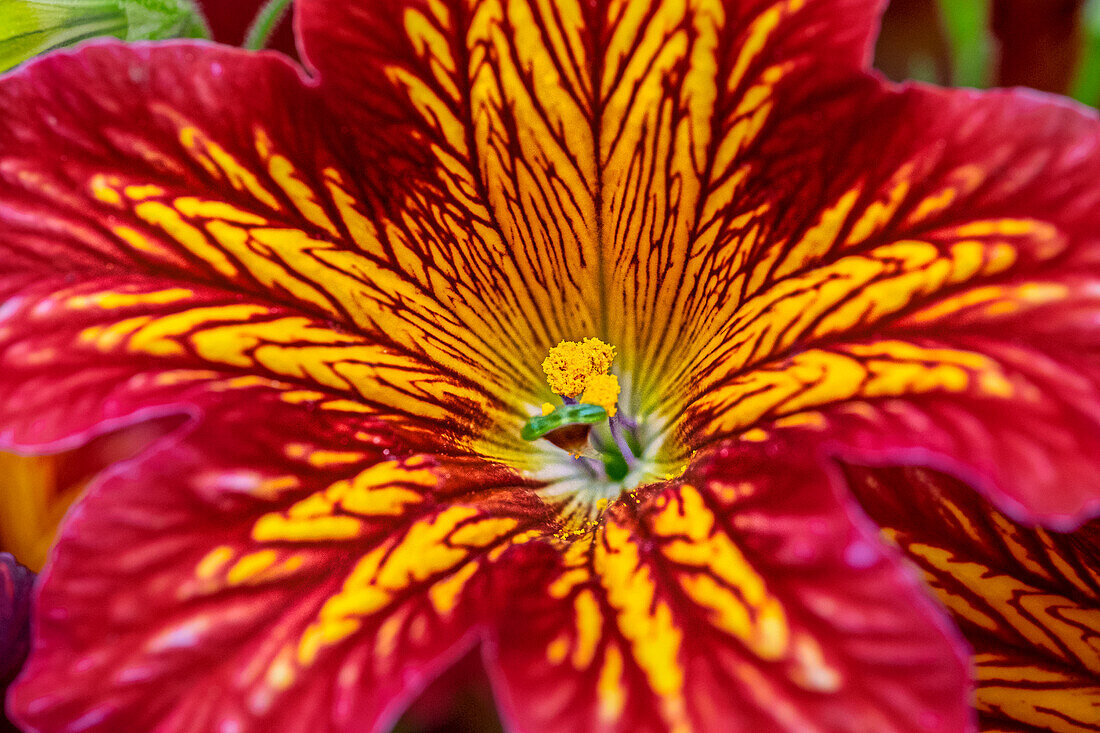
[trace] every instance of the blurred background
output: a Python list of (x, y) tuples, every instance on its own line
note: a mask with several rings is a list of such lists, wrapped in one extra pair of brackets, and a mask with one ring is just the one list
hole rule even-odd
[[(1022, 86), (1068, 95), (1092, 107), (1100, 103), (1100, 0), (893, 0), (887, 9), (875, 55), (875, 67), (893, 80), (915, 79), (944, 85), (973, 87)], [(179, 425), (176, 419), (161, 419), (98, 437), (82, 448), (51, 456), (23, 457), (0, 453), (0, 548), (34, 571), (41, 570), (61, 517), (99, 470), (129, 457)], [(441, 679), (429, 687), (396, 727), (403, 733), (501, 731), (483, 668), (475, 654), (470, 654)], [(243, 46), (259, 10), (267, 4), (267, 27), (252, 31), (252, 44), (295, 54), (288, 15), (278, 13), (287, 2), (264, 3), (260, 0), (205, 0), (199, 2), (212, 38), (223, 43)], [(37, 3), (18, 0), (0, 0), (0, 70), (51, 46), (105, 33), (122, 38), (134, 36), (124, 17), (112, 28), (70, 36), (62, 42), (44, 29), (36, 47), (25, 43), (16, 49), (4, 24), (12, 18), (29, 19)], [(0, 730), (13, 729), (0, 717)], [(170, 28), (191, 27), (181, 23)]]
[(888, 7), (876, 51), (875, 65), (893, 80), (916, 79), (947, 85), (986, 88), (993, 86), (1024, 86), (1067, 95), (1094, 107), (1100, 100), (1100, 0), (892, 0)]

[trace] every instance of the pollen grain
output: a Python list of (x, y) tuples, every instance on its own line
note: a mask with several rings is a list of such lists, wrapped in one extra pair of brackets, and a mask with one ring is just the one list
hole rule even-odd
[(615, 354), (615, 348), (595, 338), (584, 338), (581, 342), (563, 341), (552, 347), (542, 365), (550, 388), (558, 395), (571, 398), (578, 396), (584, 391), (592, 377), (605, 374), (609, 369)]
[(618, 398), (621, 390), (618, 379), (614, 374), (598, 374), (591, 377), (580, 399), (582, 403), (596, 405), (604, 408), (609, 417), (614, 417), (617, 411)]

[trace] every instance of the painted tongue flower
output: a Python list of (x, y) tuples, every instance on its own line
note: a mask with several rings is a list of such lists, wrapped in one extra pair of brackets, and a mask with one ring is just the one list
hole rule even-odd
[[(676, 2), (429, 2), (301, 0), (296, 21), (310, 78), (280, 57), (199, 44), (97, 45), (43, 59), (0, 81), (0, 440), (10, 449), (57, 450), (126, 424), (185, 411), (186, 427), (105, 474), (66, 523), (42, 582), (31, 658), (9, 704), (21, 723), (42, 730), (348, 731), (383, 728), (438, 671), (481, 642), (504, 716), (521, 729), (959, 731), (972, 727), (964, 649), (950, 624), (850, 501), (829, 456), (936, 467), (961, 477), (1009, 514), (1067, 528), (1100, 506), (1099, 469), (1097, 123), (1082, 111), (1036, 95), (890, 87), (862, 71), (879, 9), (875, 0)], [(584, 362), (583, 387), (547, 384)], [(554, 369), (564, 341), (581, 349)]]

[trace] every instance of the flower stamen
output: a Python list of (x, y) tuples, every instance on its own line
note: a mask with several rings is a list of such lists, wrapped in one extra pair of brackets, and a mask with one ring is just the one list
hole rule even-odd
[(574, 398), (583, 393), (592, 377), (606, 374), (610, 367), (616, 351), (613, 347), (595, 338), (584, 338), (581, 342), (563, 341), (551, 348), (543, 362), (542, 367), (551, 390), (564, 398)]
[(605, 409), (609, 417), (613, 418), (616, 414), (619, 395), (621, 390), (618, 379), (614, 374), (597, 374), (590, 377), (582, 395), (580, 399), (581, 403), (597, 405)]
[(550, 388), (561, 397), (564, 404), (556, 409), (549, 403), (542, 404), (541, 415), (530, 418), (520, 433), (525, 440), (533, 440), (543, 437), (569, 452), (577, 462), (596, 456), (602, 462), (606, 478), (615, 482), (621, 481), (635, 466), (636, 458), (624, 433), (623, 423), (617, 417), (619, 396), (621, 389), (617, 376), (609, 372), (615, 353), (615, 348), (595, 338), (586, 338), (579, 342), (563, 341), (551, 349), (542, 365)]
[(661, 431), (652, 415), (631, 414), (630, 378), (611, 372), (616, 351), (614, 347), (595, 338), (585, 338), (579, 341), (563, 341), (551, 348), (542, 364), (548, 384), (561, 401), (542, 404), (532, 412), (519, 433), (526, 442), (540, 441), (535, 451), (541, 466), (533, 476), (545, 482), (539, 493), (556, 506), (562, 518), (562, 542), (591, 531), (610, 506), (647, 481), (660, 478), (662, 465), (657, 462)]

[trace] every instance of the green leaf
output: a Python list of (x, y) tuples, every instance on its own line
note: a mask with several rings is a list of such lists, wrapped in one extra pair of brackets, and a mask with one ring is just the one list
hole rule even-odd
[(126, 40), (158, 40), (172, 38), (201, 38), (209, 36), (204, 19), (190, 0), (118, 0), (127, 17), (128, 27)]
[(1083, 43), (1081, 57), (1071, 87), (1071, 96), (1078, 101), (1093, 106), (1100, 102), (1100, 0), (1089, 0), (1083, 12)]
[(156, 40), (181, 37), (208, 37), (205, 21), (191, 0), (0, 0), (0, 71), (5, 71), (35, 56), (97, 37), (112, 37), (127, 40)]
[(608, 419), (607, 411), (602, 407), (588, 404), (568, 404), (559, 407), (547, 415), (541, 415), (530, 418), (521, 431), (521, 436), (524, 440), (531, 441), (537, 440), (553, 430), (570, 425), (579, 424), (594, 424)]

